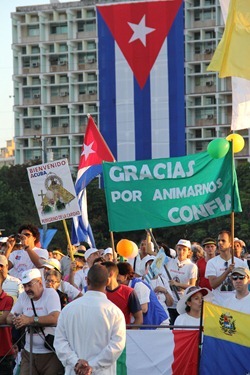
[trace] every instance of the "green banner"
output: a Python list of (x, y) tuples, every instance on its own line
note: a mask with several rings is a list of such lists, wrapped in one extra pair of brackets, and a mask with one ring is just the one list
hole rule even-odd
[(110, 231), (116, 232), (183, 225), (226, 215), (232, 212), (241, 212), (241, 207), (235, 170), (231, 150), (225, 157), (218, 159), (212, 159), (207, 152), (176, 158), (147, 160), (142, 161), (103, 163), (104, 181)]

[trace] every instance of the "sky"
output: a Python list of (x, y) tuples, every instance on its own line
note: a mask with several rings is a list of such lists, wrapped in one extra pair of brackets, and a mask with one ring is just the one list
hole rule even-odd
[[(50, 0), (10, 0), (4, 1), (4, 5), (1, 6), (0, 21), (2, 31), (0, 40), (1, 44), (0, 74), (0, 145), (1, 148), (6, 146), (6, 141), (12, 139), (14, 136), (14, 120), (13, 105), (14, 105), (12, 76), (13, 72), (12, 53), (11, 45), (12, 41), (11, 16), (11, 12), (15, 12), (17, 6), (19, 6), (46, 4), (50, 4)], [(74, 0), (60, 0), (60, 3), (76, 1)]]

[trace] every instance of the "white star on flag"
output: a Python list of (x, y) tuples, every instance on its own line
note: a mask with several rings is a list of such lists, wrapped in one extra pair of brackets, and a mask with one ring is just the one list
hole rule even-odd
[(146, 35), (151, 33), (156, 30), (156, 29), (148, 27), (145, 24), (145, 15), (144, 15), (139, 23), (140, 24), (136, 24), (128, 22), (129, 25), (134, 32), (129, 42), (130, 43), (138, 39), (140, 39), (143, 45), (146, 46)]
[(83, 147), (84, 148), (81, 154), (81, 156), (85, 156), (85, 162), (88, 159), (89, 155), (96, 152), (96, 151), (93, 150), (92, 147), (94, 143), (94, 141), (88, 145), (84, 144)]

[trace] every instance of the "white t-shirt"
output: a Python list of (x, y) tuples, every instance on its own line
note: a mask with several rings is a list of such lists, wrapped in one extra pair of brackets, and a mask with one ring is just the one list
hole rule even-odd
[[(151, 288), (154, 290), (158, 286), (164, 287), (171, 296), (173, 297), (172, 291), (171, 291), (168, 280), (163, 276), (161, 275), (157, 275), (159, 276), (155, 279), (152, 279), (150, 283)], [(166, 304), (166, 297), (165, 293), (159, 292), (155, 293), (159, 301), (166, 312), (168, 313), (168, 308)]]
[[(146, 286), (143, 282), (138, 282), (134, 285), (134, 289), (138, 297), (139, 301), (141, 305), (150, 302), (150, 288)], [(132, 282), (131, 280), (128, 286), (132, 287), (131, 286)]]
[(78, 289), (84, 292), (84, 288), (87, 287), (87, 277), (89, 269), (90, 268), (86, 267), (76, 272), (74, 276), (74, 282)]
[[(20, 279), (22, 278), (22, 273), (27, 270), (29, 269), (36, 268), (36, 267), (31, 260), (26, 250), (15, 250), (10, 254), (9, 259), (13, 266), (11, 274), (13, 274), (11, 275)], [(45, 249), (43, 249), (35, 247), (33, 250), (40, 258), (47, 260), (48, 258), (48, 251)], [(42, 276), (43, 272), (41, 272)]]
[[(192, 263), (190, 259), (187, 259), (183, 261), (179, 261), (178, 258), (174, 258), (176, 259), (170, 259), (166, 266), (173, 280), (174, 280), (183, 284), (189, 284), (189, 280), (192, 279), (197, 279), (198, 269), (196, 265), (197, 264)], [(176, 296), (174, 292), (172, 292), (173, 297), (174, 301), (173, 305), (168, 308), (176, 308), (177, 303), (178, 301)], [(180, 298), (184, 293), (185, 289), (183, 289), (179, 287), (177, 287), (177, 292)], [(162, 270), (162, 274), (166, 275), (166, 272), (163, 266)], [(168, 278), (167, 275), (166, 278)]]
[(223, 306), (228, 308), (234, 310), (245, 313), (250, 314), (250, 292), (248, 295), (243, 298), (239, 299), (237, 299), (235, 295), (231, 296), (231, 297), (226, 299), (223, 303)]
[(139, 253), (135, 258), (131, 259), (128, 258), (127, 261), (133, 268), (135, 273), (141, 276), (143, 276), (145, 273), (145, 265), (147, 261), (149, 258), (149, 256), (147, 254), (142, 260)]
[[(231, 257), (227, 262), (219, 255), (208, 261), (206, 266), (205, 277), (214, 276), (218, 277), (225, 272), (226, 268), (230, 266), (232, 262)], [(213, 303), (220, 305), (223, 305), (224, 301), (231, 296), (235, 294), (232, 282), (229, 275), (223, 282), (222, 284), (215, 289), (212, 290), (213, 294)], [(235, 267), (241, 267), (248, 268), (247, 264), (242, 260), (234, 256), (234, 261)]]
[[(57, 292), (52, 288), (45, 288), (42, 295), (39, 300), (35, 301), (34, 300), (34, 304), (37, 316), (45, 316), (53, 312), (57, 311), (61, 312), (61, 306), (59, 297)], [(13, 314), (22, 314), (30, 317), (35, 315), (32, 307), (31, 300), (25, 292), (20, 295), (20, 296), (10, 312)], [(33, 334), (33, 353), (50, 353), (52, 352), (44, 347), (44, 337), (40, 329), (39, 332)], [(55, 327), (43, 327), (45, 337), (48, 333), (54, 335), (55, 331)], [(25, 348), (29, 353), (30, 349), (30, 335), (27, 331), (26, 336)]]
[(187, 313), (182, 313), (184, 314), (180, 314), (176, 319), (174, 325), (187, 326), (200, 326), (200, 318), (196, 318), (191, 316)]
[(61, 281), (60, 285), (58, 289), (62, 292), (68, 295), (69, 300), (73, 300), (79, 295), (80, 291), (68, 282), (66, 281)]

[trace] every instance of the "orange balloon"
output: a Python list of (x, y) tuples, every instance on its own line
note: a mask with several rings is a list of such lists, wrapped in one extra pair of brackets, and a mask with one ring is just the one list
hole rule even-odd
[(117, 244), (117, 252), (119, 255), (127, 258), (128, 257), (132, 254), (133, 250), (133, 246), (132, 241), (125, 239), (121, 239)]
[(138, 246), (133, 241), (129, 241), (131, 242), (133, 246), (133, 250), (130, 256), (127, 257), (131, 259), (132, 259), (136, 257), (138, 254)]
[(231, 133), (233, 134), (229, 134), (226, 138), (226, 140), (231, 141), (233, 141), (233, 153), (237, 153), (241, 151), (244, 147), (245, 143), (244, 139), (241, 135), (236, 133)]

